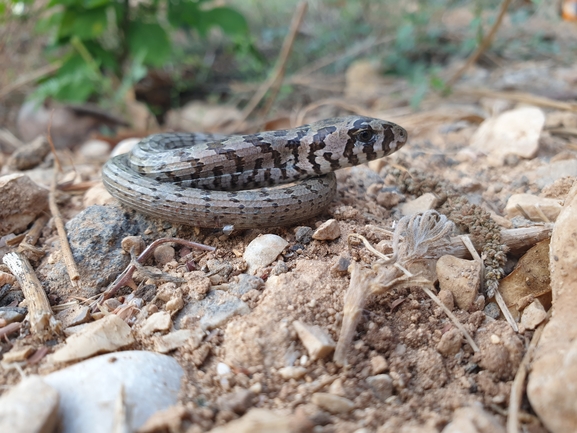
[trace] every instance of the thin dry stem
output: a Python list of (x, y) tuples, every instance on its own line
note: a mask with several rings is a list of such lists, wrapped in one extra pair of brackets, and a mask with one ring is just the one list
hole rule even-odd
[(32, 331), (36, 333), (41, 339), (47, 339), (52, 337), (53, 333), (59, 333), (61, 329), (61, 323), (55, 319), (45, 292), (40, 282), (28, 260), (24, 255), (16, 252), (11, 252), (4, 256), (3, 261), (8, 267), (17, 280), (20, 285), (27, 302), (28, 310), (28, 320), (30, 323)]
[(511, 388), (506, 425), (507, 433), (519, 433), (519, 428), (520, 408), (524, 392), (526, 379), (535, 349), (537, 346), (540, 339), (547, 320), (543, 321), (535, 331), (535, 332), (529, 346), (517, 371)]
[(448, 80), (447, 85), (449, 88), (456, 83), (467, 69), (476, 62), (483, 53), (489, 48), (506, 13), (511, 0), (503, 0), (500, 9), (498, 17), (489, 32), (475, 51), (467, 60), (465, 64)]
[(57, 229), (65, 266), (72, 284), (74, 287), (78, 287), (80, 277), (68, 240), (63, 220), (60, 213), (57, 205), (55, 196), (56, 196), (57, 173), (55, 170), (54, 173), (49, 196), (49, 207), (53, 217), (55, 225)]
[[(236, 127), (240, 126), (252, 113), (269, 90), (275, 86), (280, 87), (285, 71), (287, 61), (293, 45), (296, 34), (301, 24), (307, 9), (308, 3), (303, 1), (298, 5), (292, 20), (290, 29), (283, 43), (280, 54), (273, 72), (270, 77), (263, 84), (250, 100), (241, 113), (241, 117), (236, 124)], [(270, 96), (274, 96), (272, 100), (273, 102), (278, 89)]]

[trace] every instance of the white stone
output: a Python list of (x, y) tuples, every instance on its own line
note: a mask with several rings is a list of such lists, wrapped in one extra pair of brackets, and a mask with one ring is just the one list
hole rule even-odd
[(324, 358), (333, 351), (335, 347), (335, 343), (327, 332), (323, 329), (315, 325), (309, 325), (297, 320), (293, 322), (293, 326), (298, 334), (299, 338), (307, 350), (307, 351), (312, 361)]
[(172, 332), (166, 335), (154, 338), (154, 343), (155, 351), (161, 353), (167, 353), (180, 347), (186, 346), (192, 350), (196, 349), (200, 344), (204, 336), (204, 332), (199, 328), (193, 329), (183, 329)]
[(430, 210), (435, 208), (438, 202), (437, 198), (434, 194), (430, 193), (426, 193), (421, 196), (413, 200), (409, 201), (405, 203), (400, 206), (401, 213), (405, 216), (412, 215)]
[(301, 366), (287, 366), (289, 367), (279, 368), (278, 372), (284, 380), (285, 379), (299, 379), (303, 377), (306, 373), (307, 369)]
[(350, 400), (346, 398), (331, 394), (327, 393), (318, 392), (313, 394), (311, 398), (312, 403), (329, 412), (335, 414), (349, 413), (354, 407), (354, 403)]
[(271, 264), (287, 246), (288, 242), (279, 236), (271, 234), (265, 234), (254, 239), (246, 248), (243, 257), (248, 265), (248, 274), (254, 274), (259, 269)]
[(445, 255), (438, 260), (436, 266), (436, 270), (441, 290), (446, 290), (452, 293), (457, 306), (464, 311), (468, 311), (476, 298), (481, 284), (481, 275), (482, 267), (480, 262), (462, 259), (449, 255)]
[(114, 351), (135, 342), (130, 326), (116, 315), (111, 314), (95, 322), (84, 325), (80, 331), (67, 338), (65, 345), (57, 350), (52, 356), (52, 360), (56, 362), (67, 362), (82, 359), (100, 353)]
[(123, 140), (119, 142), (113, 150), (111, 154), (111, 158), (122, 154), (130, 152), (135, 145), (141, 141), (141, 139), (139, 138), (129, 138)]
[(59, 433), (108, 433), (114, 431), (117, 421), (117, 407), (119, 398), (123, 392), (123, 405), (127, 413), (128, 431), (136, 431), (152, 415), (177, 403), (183, 370), (178, 363), (171, 357), (144, 351), (125, 351), (100, 356), (84, 361), (50, 374), (44, 377), (45, 382), (57, 390), (60, 396), (60, 405), (59, 416), (62, 427)]
[(334, 240), (341, 236), (341, 232), (340, 227), (338, 222), (334, 219), (329, 219), (319, 226), (315, 231), (312, 236), (313, 239), (320, 240)]
[(79, 147), (78, 152), (85, 158), (90, 160), (94, 160), (105, 161), (108, 157), (110, 153), (110, 144), (102, 140), (92, 139), (85, 142)]
[(145, 323), (142, 327), (140, 331), (141, 335), (147, 336), (159, 331), (164, 332), (168, 331), (172, 326), (172, 321), (171, 317), (169, 313), (165, 311), (155, 313), (148, 317)]
[[(543, 214), (551, 222), (555, 222), (562, 208), (562, 202), (556, 199), (539, 197), (531, 194), (513, 194), (508, 200), (505, 208), (505, 212), (510, 219), (516, 216), (525, 216), (525, 214), (533, 221), (544, 222)], [(519, 209), (519, 207), (523, 209), (524, 213)]]
[(502, 113), (498, 117), (485, 120), (479, 127), (472, 138), (470, 147), (474, 150), (483, 152), (488, 155), (490, 165), (502, 165), (507, 155), (515, 155), (524, 158), (533, 158), (537, 153), (539, 146), (539, 140), (545, 121), (545, 115), (541, 109), (534, 107), (523, 107)]
[(227, 375), (231, 373), (231, 368), (227, 364), (220, 362), (217, 365), (217, 373), (219, 376), (223, 376)]
[(45, 382), (38, 376), (31, 376), (23, 379), (18, 385), (11, 388), (0, 397), (0, 432), (21, 433), (46, 433), (53, 432), (56, 427), (58, 419), (58, 415), (59, 396), (57, 391)]
[(524, 309), (521, 318), (520, 323), (527, 329), (533, 330), (541, 323), (546, 319), (547, 313), (544, 308), (542, 304), (537, 299), (529, 305)]

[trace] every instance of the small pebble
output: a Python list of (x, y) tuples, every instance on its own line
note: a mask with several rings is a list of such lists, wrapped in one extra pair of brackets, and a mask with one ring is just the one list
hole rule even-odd
[(121, 242), (121, 246), (124, 251), (128, 253), (132, 251), (134, 255), (139, 256), (144, 250), (146, 246), (144, 241), (141, 236), (128, 236), (123, 238)]
[(313, 233), (313, 229), (307, 226), (300, 226), (295, 229), (295, 234), (296, 242), (303, 244), (307, 244), (311, 242)]
[(453, 356), (459, 352), (462, 344), (463, 337), (461, 333), (458, 329), (453, 328), (443, 334), (436, 348), (439, 353), (444, 356), (447, 357)]
[(437, 206), (438, 202), (438, 198), (434, 194), (430, 193), (426, 193), (421, 196), (413, 200), (409, 201), (405, 203), (400, 207), (401, 213), (405, 216), (412, 215), (423, 212), (433, 209)]
[[(510, 219), (516, 216), (528, 217), (530, 220), (540, 222), (555, 222), (562, 208), (562, 201), (556, 199), (540, 197), (530, 194), (515, 194), (510, 196), (505, 208), (505, 212), (508, 218)], [(520, 207), (523, 211), (521, 213)]]
[(242, 415), (247, 412), (249, 408), (253, 406), (254, 400), (255, 395), (250, 390), (246, 389), (241, 389), (233, 393), (227, 394), (222, 396), (217, 399), (217, 404), (221, 410), (231, 411), (238, 415)]
[(454, 308), (454, 298), (452, 292), (448, 290), (440, 290), (437, 296), (449, 311), (452, 311)]
[(496, 320), (500, 317), (500, 310), (498, 306), (495, 302), (490, 302), (484, 307), (483, 311), (485, 315)]
[(400, 202), (404, 200), (404, 196), (396, 192), (392, 191), (384, 191), (377, 194), (376, 201), (379, 205), (389, 210), (397, 206)]
[(380, 355), (372, 357), (370, 361), (373, 374), (377, 375), (388, 369), (388, 363), (384, 357)]
[(373, 393), (379, 400), (384, 401), (393, 395), (393, 382), (391, 377), (387, 374), (380, 374), (368, 377), (366, 380)]
[(481, 277), (482, 263), (475, 261), (462, 259), (449, 255), (445, 255), (438, 260), (436, 266), (440, 289), (450, 291), (453, 295), (456, 306), (465, 311), (469, 310), (477, 296), (481, 281)]
[(155, 313), (148, 317), (145, 323), (140, 330), (141, 334), (147, 336), (159, 331), (165, 332), (169, 330), (172, 326), (172, 321), (171, 317), (169, 313), (164, 311)]
[(334, 219), (330, 219), (325, 222), (318, 227), (313, 234), (311, 238), (318, 240), (334, 240), (341, 236), (341, 232), (340, 227), (338, 222)]
[(533, 330), (546, 318), (547, 314), (542, 304), (537, 299), (524, 309), (521, 318), (520, 323), (527, 329)]
[(312, 361), (324, 358), (333, 351), (335, 347), (335, 343), (327, 332), (318, 326), (306, 324), (297, 320), (293, 322), (293, 326), (298, 334), (299, 338), (307, 350), (307, 351)]
[(350, 400), (340, 396), (334, 395), (327, 393), (317, 392), (312, 395), (311, 400), (312, 403), (329, 412), (335, 414), (340, 414), (347, 413), (353, 410), (355, 404)]
[(290, 366), (288, 367), (284, 367), (279, 369), (278, 372), (281, 376), (282, 378), (287, 380), (290, 379), (300, 379), (306, 374), (307, 370), (305, 367), (299, 366)]
[(159, 266), (163, 266), (175, 259), (175, 255), (176, 255), (175, 251), (173, 247), (167, 244), (162, 244), (155, 249), (153, 254), (156, 262)]
[(217, 373), (220, 377), (221, 376), (227, 375), (231, 373), (231, 369), (227, 364), (220, 362), (217, 365)]
[(348, 274), (348, 269), (350, 265), (351, 262), (349, 258), (340, 256), (337, 260), (335, 264), (331, 267), (331, 271), (335, 273), (340, 275), (344, 275)]
[(254, 274), (259, 269), (267, 266), (277, 259), (277, 258), (287, 246), (288, 242), (279, 236), (271, 234), (266, 234), (255, 238), (246, 248), (243, 257), (248, 265), (248, 274)]

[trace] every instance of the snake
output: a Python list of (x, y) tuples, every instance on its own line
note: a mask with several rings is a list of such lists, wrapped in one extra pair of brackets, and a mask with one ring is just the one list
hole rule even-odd
[(315, 217), (329, 206), (336, 194), (335, 170), (360, 164), (386, 156), (398, 150), (406, 143), (408, 135), (405, 129), (395, 123), (363, 116), (349, 116), (323, 120), (291, 129), (268, 131), (245, 135), (228, 135), (189, 133), (163, 133), (151, 135), (138, 142), (130, 152), (112, 157), (103, 166), (102, 179), (106, 189), (123, 204), (144, 214), (174, 223), (209, 228), (221, 228), (232, 225), (236, 229), (290, 225)]

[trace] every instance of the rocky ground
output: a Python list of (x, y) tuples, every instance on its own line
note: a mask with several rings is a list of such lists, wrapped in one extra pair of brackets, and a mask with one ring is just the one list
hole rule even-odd
[[(18, 157), (4, 157), (0, 189), (1, 238), (0, 341), (0, 431), (49, 431), (57, 423), (64, 432), (154, 431), (189, 432), (309, 431), (320, 432), (504, 432), (506, 423), (518, 422), (527, 433), (573, 431), (577, 426), (570, 407), (575, 398), (565, 386), (574, 373), (561, 369), (571, 358), (547, 360), (547, 356), (570, 353), (572, 332), (571, 269), (575, 231), (573, 182), (577, 174), (577, 107), (559, 99), (559, 95), (574, 99), (577, 70), (529, 61), (495, 73), (476, 67), (450, 97), (426, 99), (418, 112), (411, 112), (396, 91), (407, 83), (382, 79), (365, 64), (360, 66), (364, 90), (371, 87), (385, 96), (348, 103), (351, 111), (395, 121), (409, 130), (410, 143), (389, 158), (338, 172), (338, 197), (322, 215), (297, 227), (247, 230), (230, 234), (149, 219), (116, 203), (99, 182), (100, 168), (111, 152), (108, 143), (92, 140), (59, 157), (63, 162), (74, 161), (74, 170), (59, 177), (59, 188), (51, 193), (66, 222), (65, 231), (80, 278), (71, 273), (55, 219), (45, 217), (55, 159), (45, 152), (34, 168), (18, 165)], [(443, 235), (407, 260), (392, 243), (395, 226), (403, 244), (425, 245), (429, 231), (420, 238), (410, 226), (400, 233), (399, 220), (415, 222), (433, 221)], [(137, 265), (133, 275), (105, 300), (101, 295), (145, 247), (169, 237)], [(346, 113), (328, 100), (304, 116), (307, 121)], [(395, 251), (407, 264), (409, 276), (378, 257)], [(20, 248), (21, 234), (33, 223), (39, 234), (37, 242)], [(472, 258), (456, 235), (468, 235), (480, 256)], [(558, 312), (545, 330), (552, 296)], [(27, 257), (33, 266), (27, 271), (15, 251)], [(200, 250), (181, 240), (194, 241), (213, 248)], [(530, 369), (528, 398), (524, 391), (526, 369)], [(497, 286), (507, 308), (499, 308)], [(429, 288), (437, 294), (437, 302), (424, 291)], [(538, 87), (540, 98), (528, 93)], [(277, 122), (289, 125), (288, 115)]]

